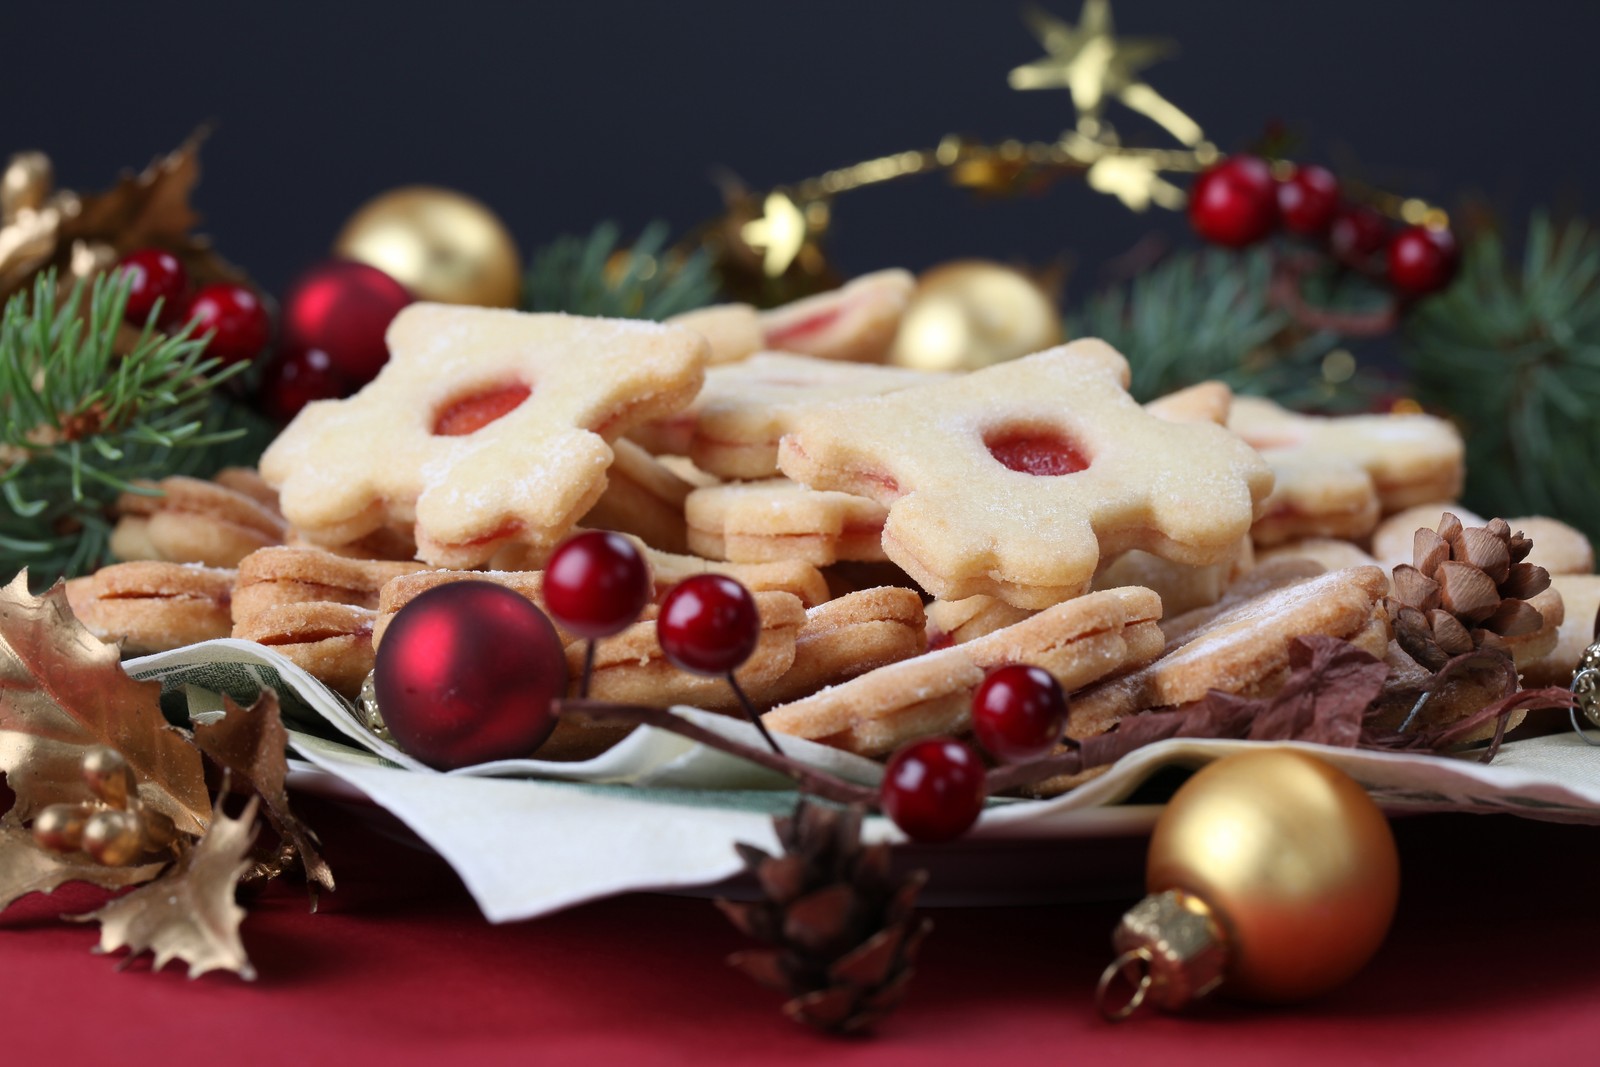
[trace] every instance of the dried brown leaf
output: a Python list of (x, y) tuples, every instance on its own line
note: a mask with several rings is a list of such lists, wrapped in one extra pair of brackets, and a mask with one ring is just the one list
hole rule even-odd
[(200, 750), (261, 798), (267, 819), (282, 839), (294, 847), (310, 886), (319, 886), (330, 892), (335, 889), (332, 871), (318, 852), (316, 835), (291, 811), (286, 787), (288, 734), (283, 725), (277, 694), (265, 689), (251, 708), (241, 708), (224, 694), (224, 715), (215, 721), (194, 724), (194, 743)]
[(36, 892), (48, 894), (61, 885), (71, 882), (84, 882), (109, 889), (118, 889), (147, 882), (156, 877), (166, 865), (157, 863), (133, 867), (102, 866), (83, 853), (60, 854), (38, 846), (30, 831), (14, 826), (0, 826), (0, 912), (25, 895)]
[(100, 922), (101, 934), (97, 952), (108, 953), (126, 947), (131, 952), (123, 964), (146, 951), (153, 953), (153, 969), (158, 970), (175, 957), (188, 963), (190, 979), (213, 970), (229, 970), (250, 981), (256, 976), (238, 934), (245, 912), (234, 900), (239, 879), (252, 865), (247, 855), (253, 843), (259, 799), (252, 797), (239, 819), (231, 819), (218, 807), (204, 836), (161, 878), (117, 899), (80, 920)]
[(24, 821), (53, 802), (77, 803), (91, 798), (80, 772), (86, 749), (105, 744), (122, 755), (137, 776), (141, 801), (170, 818), (181, 833), (196, 835), (206, 830), (211, 812), (200, 754), (183, 735), (166, 724), (159, 707), (159, 683), (134, 681), (121, 667), (118, 648), (97, 639), (72, 616), (61, 582), (41, 597), (29, 594), (25, 570), (0, 592), (0, 768), (17, 797), (11, 821)]

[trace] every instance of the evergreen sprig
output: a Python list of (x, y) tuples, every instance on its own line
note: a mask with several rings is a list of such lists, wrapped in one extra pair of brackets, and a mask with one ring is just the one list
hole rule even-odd
[(588, 236), (562, 236), (536, 251), (525, 278), (523, 300), (524, 310), (658, 320), (711, 303), (717, 294), (717, 282), (707, 255), (702, 250), (678, 259), (666, 246), (668, 227), (659, 221), (646, 226), (631, 247), (620, 248), (621, 230), (614, 222), (600, 223)]
[(8, 574), (24, 564), (41, 580), (81, 573), (103, 562), (110, 529), (110, 506), (123, 491), (152, 492), (137, 482), (217, 466), (218, 446), (245, 436), (246, 430), (223, 425), (233, 420), (215, 389), (246, 368), (205, 357), (206, 339), (192, 337), (190, 329), (169, 337), (154, 329), (155, 312), (129, 346), (117, 347), (132, 279), (119, 275), (97, 277), (92, 286), (78, 285), (61, 301), (55, 276), (51, 271), (37, 278), (32, 290), (12, 296), (0, 317), (0, 523), (0, 570)]

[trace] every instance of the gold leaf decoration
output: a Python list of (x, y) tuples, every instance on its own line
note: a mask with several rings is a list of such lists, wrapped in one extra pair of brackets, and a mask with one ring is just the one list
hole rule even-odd
[(260, 800), (252, 798), (239, 819), (231, 819), (218, 806), (204, 835), (163, 877), (116, 899), (80, 920), (100, 922), (102, 931), (96, 952), (107, 953), (126, 947), (130, 954), (122, 965), (146, 951), (153, 953), (153, 969), (158, 970), (174, 958), (188, 963), (190, 979), (214, 970), (229, 970), (250, 981), (257, 975), (239, 938), (239, 927), (246, 913), (234, 900), (239, 879), (252, 865), (247, 856), (255, 837), (255, 818)]
[(241, 708), (224, 694), (224, 716), (212, 722), (194, 724), (194, 740), (199, 749), (257, 794), (265, 808), (266, 817), (283, 841), (293, 847), (311, 887), (319, 886), (330, 892), (335, 889), (332, 871), (320, 855), (316, 835), (291, 811), (286, 788), (288, 734), (283, 726), (277, 694), (268, 689), (250, 708)]
[(61, 583), (40, 597), (30, 595), (25, 570), (0, 591), (0, 767), (17, 799), (6, 819), (14, 826), (53, 803), (84, 803), (93, 797), (81, 774), (86, 749), (103, 744), (121, 754), (136, 776), (139, 797), (146, 805), (170, 818), (178, 832), (195, 836), (205, 831), (211, 815), (201, 756), (180, 732), (167, 725), (159, 709), (159, 683), (134, 681), (121, 667), (118, 648), (96, 638), (73, 617)]
[(61, 854), (49, 851), (39, 846), (29, 831), (10, 826), (0, 826), (0, 912), (22, 897), (33, 892), (48, 893), (68, 882), (85, 882), (112, 890), (148, 882), (160, 872), (166, 864), (159, 863), (130, 867), (110, 867), (101, 865), (83, 853)]

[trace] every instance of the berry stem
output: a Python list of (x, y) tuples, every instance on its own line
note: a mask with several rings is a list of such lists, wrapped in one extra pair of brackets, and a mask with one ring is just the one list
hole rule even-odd
[(762, 722), (761, 716), (737, 682), (733, 670), (726, 673), (727, 682), (741, 705), (746, 715), (757, 729), (774, 754), (782, 756), (782, 752), (775, 740)]
[(1302, 294), (1301, 284), (1309, 266), (1305, 262), (1285, 258), (1277, 264), (1270, 280), (1268, 294), (1270, 302), (1286, 311), (1302, 327), (1316, 331), (1331, 331), (1358, 338), (1385, 336), (1395, 329), (1399, 320), (1399, 301), (1392, 296), (1379, 308), (1373, 311), (1358, 313), (1341, 312), (1315, 306), (1309, 303)]
[(579, 699), (588, 699), (596, 651), (596, 639), (591, 638), (586, 641), (586, 646), (583, 670), (579, 690)]

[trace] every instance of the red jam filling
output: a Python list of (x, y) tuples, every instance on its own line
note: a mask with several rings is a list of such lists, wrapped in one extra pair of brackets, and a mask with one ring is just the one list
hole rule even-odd
[(843, 308), (835, 307), (801, 318), (796, 321), (766, 332), (765, 341), (770, 347), (779, 348), (785, 343), (803, 339), (821, 332), (832, 326), (839, 319)]
[(436, 416), (433, 428), (434, 436), (464, 436), (475, 432), (516, 409), (531, 395), (531, 388), (521, 383), (496, 388), (464, 397), (443, 408)]
[(998, 432), (985, 438), (985, 444), (993, 457), (1007, 469), (1035, 476), (1061, 476), (1085, 470), (1090, 466), (1088, 457), (1063, 435), (1051, 430), (1024, 429)]

